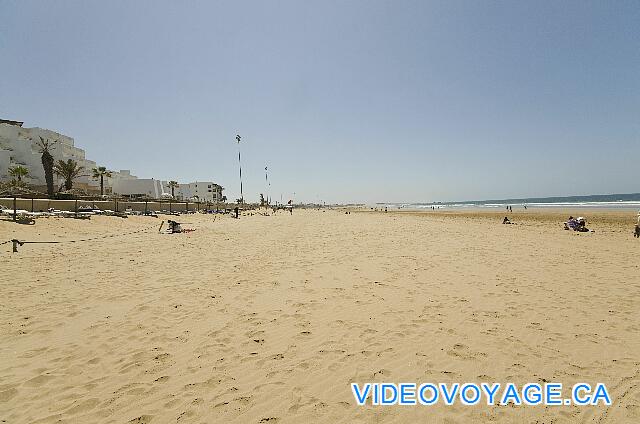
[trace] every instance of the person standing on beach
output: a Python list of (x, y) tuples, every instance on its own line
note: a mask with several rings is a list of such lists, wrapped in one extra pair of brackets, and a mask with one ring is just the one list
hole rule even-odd
[(639, 210), (637, 217), (637, 222), (636, 224), (634, 233), (634, 237), (639, 238), (640, 238), (640, 212)]

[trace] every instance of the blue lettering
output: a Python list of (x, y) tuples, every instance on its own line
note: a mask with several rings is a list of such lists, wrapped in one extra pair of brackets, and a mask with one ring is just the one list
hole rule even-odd
[(546, 400), (545, 405), (562, 405), (563, 402), (561, 398), (562, 383), (550, 383), (545, 385), (546, 396)]
[[(381, 391), (382, 397), (381, 404), (384, 405), (391, 405), (397, 402), (398, 396), (398, 390), (395, 384), (382, 384), (381, 387)], [(389, 388), (392, 392), (393, 396), (390, 400), (387, 396)]]
[[(585, 383), (578, 383), (573, 386), (572, 391), (573, 402), (578, 405), (586, 405), (590, 402), (591, 398), (589, 395), (591, 388), (589, 384)], [(579, 392), (586, 392), (586, 396), (581, 396)]]
[(357, 383), (352, 383), (352, 391), (356, 400), (356, 401), (359, 406), (363, 406), (365, 404), (366, 400), (371, 388), (371, 384), (367, 382), (364, 386), (364, 393), (362, 393)]
[[(468, 384), (463, 385), (460, 393), (461, 399), (463, 404), (468, 405), (474, 405), (478, 403), (480, 399), (481, 393), (479, 387), (475, 384), (466, 383)], [(472, 398), (469, 398), (467, 395), (468, 390), (474, 391), (476, 395)]]
[(415, 395), (416, 385), (415, 383), (400, 383), (400, 405), (415, 405), (416, 403)]
[(452, 392), (449, 392), (446, 384), (442, 383), (440, 383), (440, 388), (443, 393), (443, 395), (445, 399), (445, 404), (448, 405), (452, 405), (459, 388), (459, 383), (454, 383), (452, 387)]
[(523, 389), (523, 400), (525, 404), (530, 405), (539, 405), (542, 400), (542, 387), (538, 384), (526, 384)]
[(490, 386), (486, 383), (482, 383), (481, 386), (484, 392), (486, 393), (487, 397), (487, 405), (493, 405), (495, 402), (495, 395), (498, 390), (500, 387), (500, 383), (495, 383), (491, 386)]
[(521, 401), (515, 386), (513, 383), (508, 383), (506, 387), (506, 389), (503, 395), (501, 402), (502, 405), (506, 405), (510, 401), (514, 401), (512, 402), (516, 405), (521, 405)]
[(601, 398), (604, 400), (605, 405), (611, 405), (612, 403), (610, 397), (608, 393), (605, 385), (601, 383), (598, 383), (595, 390), (595, 394), (593, 396), (591, 400), (591, 405), (596, 405)]
[[(418, 397), (419, 402), (423, 405), (431, 405), (437, 403), (439, 397), (439, 393), (438, 389), (434, 384), (426, 383), (419, 386)], [(431, 399), (427, 399), (425, 396), (425, 390), (430, 390), (433, 395)]]
[(373, 386), (374, 391), (373, 392), (373, 398), (372, 405), (380, 405), (380, 398), (379, 387), (379, 383), (374, 383)]

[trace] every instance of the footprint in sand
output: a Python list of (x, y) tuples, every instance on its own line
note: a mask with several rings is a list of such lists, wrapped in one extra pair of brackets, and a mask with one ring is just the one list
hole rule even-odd
[(151, 423), (153, 416), (149, 415), (142, 415), (140, 416), (135, 418), (128, 421), (128, 423), (133, 424), (144, 424)]
[(40, 387), (46, 384), (50, 380), (55, 378), (54, 376), (46, 374), (43, 374), (38, 376), (31, 379), (24, 383), (26, 385), (24, 386), (35, 387)]

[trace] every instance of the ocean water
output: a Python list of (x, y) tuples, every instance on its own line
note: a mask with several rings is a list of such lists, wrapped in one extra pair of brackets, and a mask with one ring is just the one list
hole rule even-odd
[(619, 194), (576, 196), (557, 197), (512, 199), (452, 202), (410, 203), (377, 203), (375, 207), (386, 207), (394, 209), (430, 209), (433, 207), (443, 209), (476, 208), (483, 208), (504, 209), (508, 206), (515, 208), (522, 208), (526, 205), (527, 208), (592, 208), (615, 209), (636, 209), (640, 210), (640, 193), (633, 193), (631, 194)]

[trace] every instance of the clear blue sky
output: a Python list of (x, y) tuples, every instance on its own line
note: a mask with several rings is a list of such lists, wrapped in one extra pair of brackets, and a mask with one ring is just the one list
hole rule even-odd
[(214, 180), (223, 185), (230, 200), (239, 194), (236, 135), (241, 133), (245, 197), (253, 201), (264, 188), (264, 167), (269, 166), (272, 198), (296, 196), (299, 201), (429, 201), (625, 192), (640, 192), (640, 3), (636, 1), (528, 1), (230, 1), (226, 2), (96, 1), (0, 1), (0, 117), (25, 121), (25, 125), (44, 127), (72, 136), (89, 157), (112, 169), (130, 169), (139, 176), (183, 181)]

